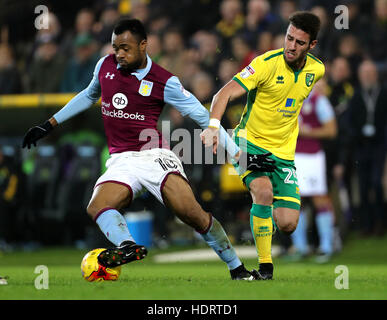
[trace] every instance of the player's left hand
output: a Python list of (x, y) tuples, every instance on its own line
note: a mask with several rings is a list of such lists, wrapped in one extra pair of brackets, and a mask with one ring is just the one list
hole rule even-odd
[(47, 121), (39, 126), (35, 126), (29, 129), (25, 135), (23, 140), (22, 147), (23, 148), (27, 147), (29, 150), (33, 144), (36, 148), (36, 142), (42, 138), (49, 134), (49, 133), (53, 128), (53, 127), (49, 121)]
[(216, 154), (219, 141), (219, 129), (218, 129), (210, 127), (208, 128), (207, 128), (200, 134), (201, 140), (205, 146), (206, 147), (213, 147), (213, 153)]
[(275, 161), (269, 157), (273, 154), (269, 152), (262, 154), (251, 154), (244, 152), (242, 152), (238, 160), (239, 165), (247, 170), (265, 172), (273, 172), (275, 169)]

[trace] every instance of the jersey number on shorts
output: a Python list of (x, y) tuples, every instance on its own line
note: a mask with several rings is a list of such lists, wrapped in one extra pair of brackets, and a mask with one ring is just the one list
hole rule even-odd
[[(282, 168), (282, 171), (287, 173), (287, 175), (285, 179), (284, 180), (285, 183), (290, 184), (294, 184), (298, 185), (297, 177), (295, 169), (286, 168)], [(293, 176), (295, 180), (291, 180), (292, 176)]]
[(170, 169), (177, 169), (178, 167), (178, 166), (175, 161), (167, 158), (156, 158), (154, 161), (159, 163), (161, 167), (164, 171), (168, 171)]

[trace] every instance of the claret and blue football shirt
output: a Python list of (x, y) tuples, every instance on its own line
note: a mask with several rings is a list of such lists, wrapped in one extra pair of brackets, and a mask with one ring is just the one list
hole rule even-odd
[[(96, 65), (92, 79), (88, 87), (78, 94), (53, 116), (59, 124), (92, 106), (101, 96), (101, 111), (110, 154), (128, 151), (141, 151), (145, 144), (149, 147), (149, 135), (156, 135), (150, 139), (157, 142), (153, 147), (168, 147), (161, 134), (157, 129), (157, 122), (164, 106), (167, 103), (173, 106), (184, 116), (188, 116), (192, 119), (202, 128), (207, 128), (209, 121), (209, 111), (189, 91), (185, 90), (178, 78), (154, 62), (147, 55), (147, 63), (145, 68), (130, 72), (122, 68), (116, 60), (115, 55), (111, 54), (100, 59)], [(222, 127), (220, 133), (220, 143), (233, 157), (240, 150)]]

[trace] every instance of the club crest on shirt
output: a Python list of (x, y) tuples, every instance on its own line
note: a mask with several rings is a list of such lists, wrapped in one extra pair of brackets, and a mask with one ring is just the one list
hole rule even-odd
[(150, 96), (152, 90), (153, 84), (153, 82), (145, 80), (142, 80), (138, 91), (142, 96)]
[(315, 74), (313, 73), (306, 73), (305, 81), (307, 86), (310, 87), (314, 80), (315, 76)]

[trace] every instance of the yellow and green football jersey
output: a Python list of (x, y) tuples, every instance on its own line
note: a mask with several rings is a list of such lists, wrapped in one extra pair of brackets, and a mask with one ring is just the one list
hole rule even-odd
[(324, 75), (325, 69), (324, 65), (319, 59), (308, 53), (304, 67), (298, 71), (292, 70), (285, 61), (283, 53), (285, 49), (281, 49), (269, 51), (257, 57), (245, 68), (233, 78), (248, 92), (247, 102), (240, 121), (233, 133), (238, 137), (244, 138), (255, 145), (269, 151), (277, 157), (288, 160), (294, 160), (294, 156), (299, 128), (297, 119), (303, 103), (311, 91), (315, 83)]

